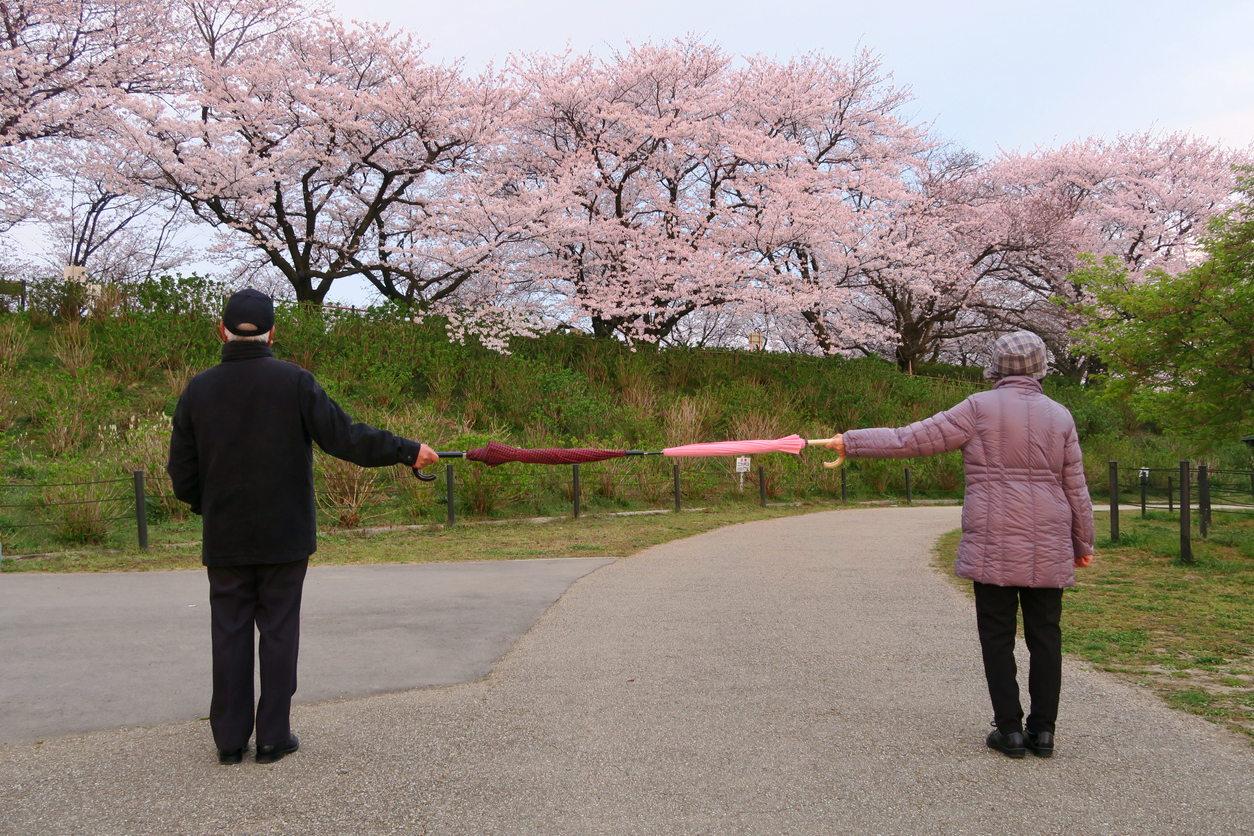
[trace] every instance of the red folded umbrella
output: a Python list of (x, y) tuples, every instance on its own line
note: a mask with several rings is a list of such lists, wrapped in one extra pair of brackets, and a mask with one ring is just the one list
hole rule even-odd
[(537, 464), (569, 464), (593, 462), (623, 457), (629, 451), (582, 448), (566, 449), (557, 448), (531, 449), (518, 448), (492, 441), (484, 447), (467, 450), (464, 454), (464, 458), (494, 466), (512, 462), (519, 462)]

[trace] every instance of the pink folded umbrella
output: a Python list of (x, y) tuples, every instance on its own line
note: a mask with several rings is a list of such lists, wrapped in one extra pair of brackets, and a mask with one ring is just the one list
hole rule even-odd
[(671, 457), (738, 456), (774, 452), (798, 454), (807, 446), (807, 441), (795, 433), (782, 438), (771, 440), (744, 440), (689, 444), (676, 447), (666, 448), (662, 451), (663, 455)]

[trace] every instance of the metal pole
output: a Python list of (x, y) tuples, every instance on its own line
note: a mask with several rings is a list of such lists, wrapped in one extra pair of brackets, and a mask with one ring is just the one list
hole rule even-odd
[(1112, 542), (1119, 542), (1118, 496), (1118, 461), (1110, 461), (1108, 482), (1110, 510), (1110, 537)]
[(146, 499), (144, 479), (144, 472), (136, 469), (133, 473), (135, 499), (137, 530), (139, 547), (146, 551), (149, 547), (146, 514)]
[(841, 467), (840, 471), (841, 481), (841, 503), (847, 503), (847, 470), (845, 467)]
[(1199, 530), (1202, 538), (1207, 538), (1210, 519), (1209, 486), (1209, 478), (1208, 465), (1203, 463), (1198, 465)]
[(674, 494), (674, 503), (675, 511), (678, 512), (681, 510), (681, 490), (680, 469), (678, 463), (673, 463), (673, 470)]
[(905, 484), (906, 500), (907, 504), (912, 504), (912, 489), (910, 468), (906, 467), (905, 470)]
[(579, 463), (572, 464), (573, 472), (573, 508), (574, 518), (579, 518), (580, 514), (580, 478)]
[(1146, 498), (1148, 478), (1148, 472), (1142, 471), (1140, 478), (1141, 509), (1143, 519), (1146, 515)]
[(1190, 463), (1186, 460), (1179, 463), (1180, 485), (1180, 558), (1182, 563), (1192, 563), (1192, 558), (1190, 537), (1191, 533), (1190, 526), (1190, 488), (1189, 484), (1190, 474)]
[(454, 467), (451, 463), (446, 466), (446, 486), (447, 526), (452, 528), (455, 524), (455, 508), (454, 485)]
[(1172, 476), (1167, 476), (1167, 494), (1169, 509), (1169, 513), (1174, 512), (1173, 480)]
[(764, 466), (760, 465), (758, 469), (760, 499), (762, 507), (766, 507), (766, 492), (764, 472)]

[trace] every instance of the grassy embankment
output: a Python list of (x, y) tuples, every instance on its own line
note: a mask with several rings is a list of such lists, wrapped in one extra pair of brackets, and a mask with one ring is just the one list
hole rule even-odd
[[(417, 325), (384, 310), (357, 315), (283, 308), (278, 319), (276, 354), (312, 370), (331, 394), (357, 419), (426, 441), (439, 449), (467, 450), (492, 439), (524, 447), (582, 446), (651, 449), (697, 441), (799, 434), (822, 438), (841, 428), (906, 424), (952, 405), (983, 386), (976, 368), (933, 366), (922, 376), (908, 376), (884, 361), (638, 347), (566, 333), (512, 341), (510, 355), (449, 343), (439, 321)], [(64, 322), (48, 311), (0, 315), (0, 481), (0, 537), (6, 553), (130, 547), (135, 540), (128, 482), (80, 487), (37, 487), (51, 483), (125, 478), (136, 468), (148, 473), (148, 511), (153, 543), (194, 541), (197, 521), (171, 495), (163, 472), (171, 414), (179, 392), (193, 374), (217, 361), (213, 316), (219, 303), (202, 284), (153, 284), (124, 305), (101, 306), (79, 324)], [(434, 486), (422, 485), (395, 467), (369, 472), (316, 453), (315, 464), (323, 526), (329, 531), (380, 525), (437, 524), (446, 517), (444, 468)], [(684, 503), (752, 514), (758, 491), (757, 465), (764, 466), (769, 501), (832, 503), (840, 497), (840, 474), (822, 468), (823, 450), (796, 457), (773, 453), (755, 458), (742, 492), (730, 458), (682, 461)], [(1090, 389), (1047, 379), (1047, 391), (1072, 409), (1078, 421), (1093, 483), (1101, 484), (1109, 457), (1161, 468), (1205, 452), (1223, 466), (1248, 466), (1248, 454), (1239, 444), (1202, 451), (1138, 430), (1132, 417), (1095, 399)], [(459, 521), (568, 515), (572, 506), (570, 468), (512, 465), (493, 469), (460, 460), (456, 467), (456, 509)], [(582, 504), (586, 513), (666, 508), (672, 502), (671, 460), (629, 458), (582, 467)], [(951, 455), (911, 461), (854, 461), (847, 471), (850, 501), (897, 498), (904, 493), (904, 467), (910, 466), (916, 499), (960, 498), (963, 485), (960, 457)]]
[[(1121, 516), (1120, 543), (1110, 542), (1107, 513), (1098, 513), (1098, 538), (1093, 566), (1077, 571), (1077, 586), (1064, 594), (1063, 627), (1064, 652), (1127, 681), (1154, 691), (1172, 706), (1254, 737), (1254, 515), (1216, 511), (1208, 539), (1193, 540), (1194, 563), (1179, 562), (1179, 518), (1163, 511)], [(956, 531), (939, 542), (934, 566), (951, 577), (959, 536)], [(970, 583), (954, 580), (969, 590)]]

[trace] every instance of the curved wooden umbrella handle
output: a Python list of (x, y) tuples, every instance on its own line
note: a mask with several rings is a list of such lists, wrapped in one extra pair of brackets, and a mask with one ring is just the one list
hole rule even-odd
[[(806, 441), (807, 447), (812, 446), (825, 446), (834, 439), (830, 438), (827, 439), (810, 439)], [(845, 461), (846, 456), (842, 455), (834, 462), (824, 462), (823, 466), (828, 469), (834, 469), (840, 467)]]

